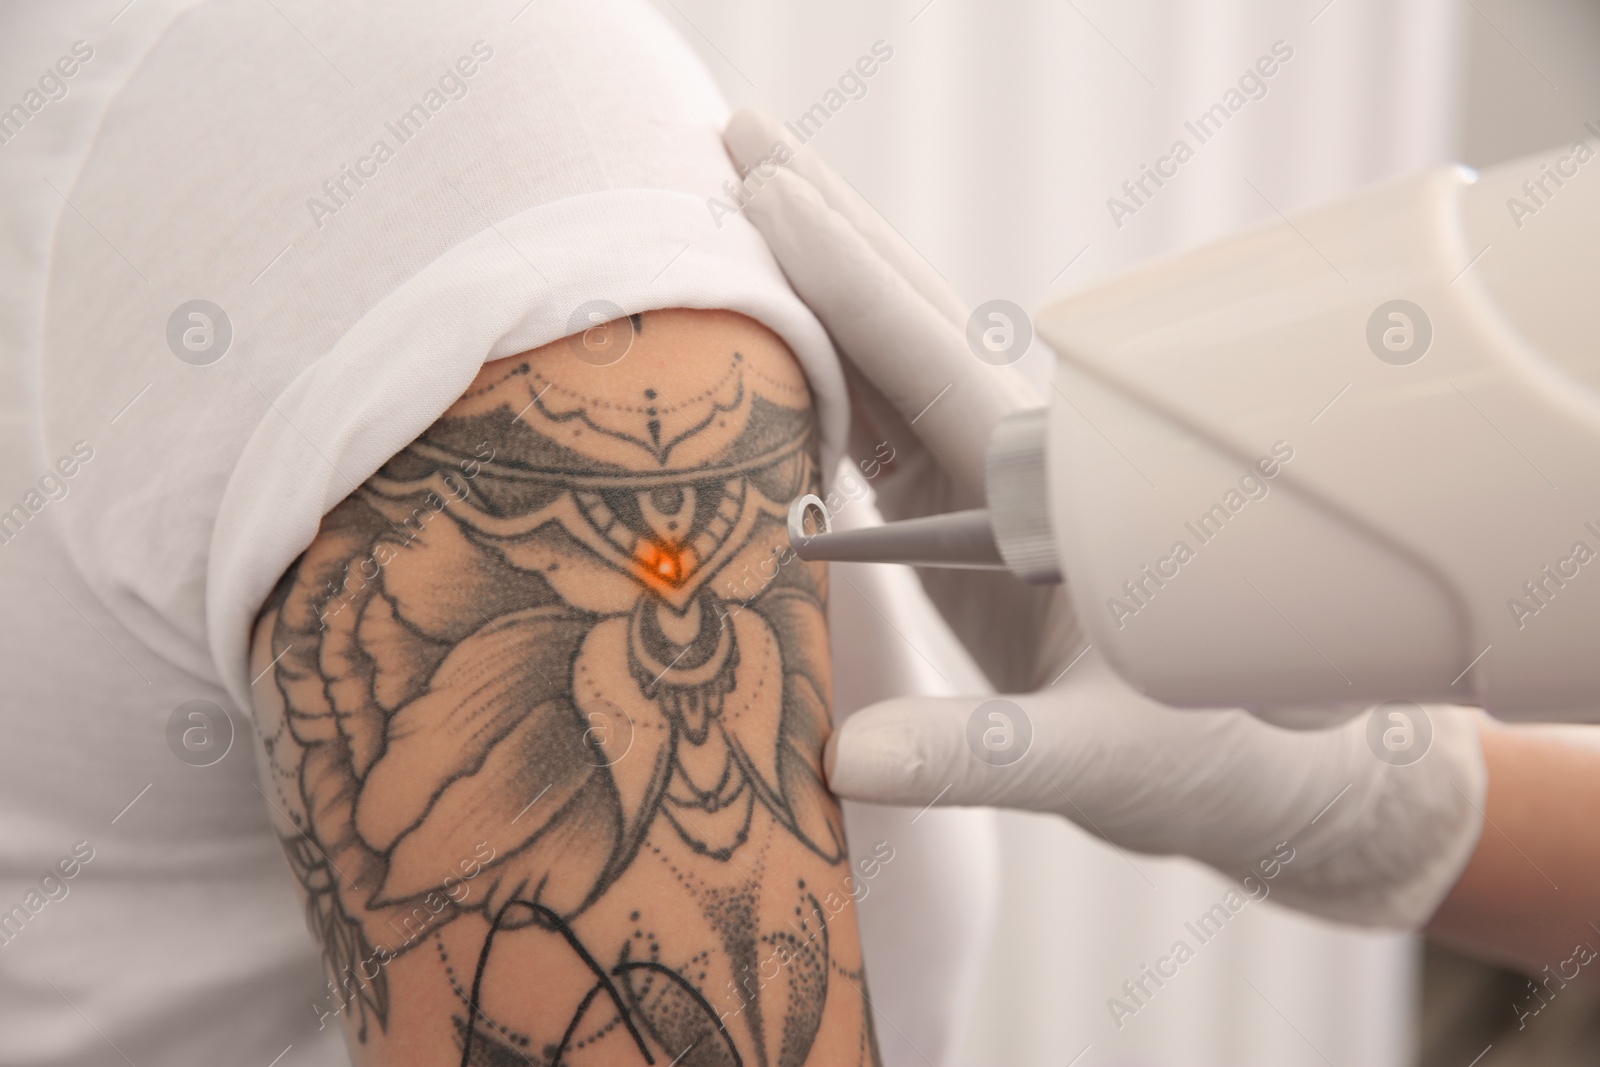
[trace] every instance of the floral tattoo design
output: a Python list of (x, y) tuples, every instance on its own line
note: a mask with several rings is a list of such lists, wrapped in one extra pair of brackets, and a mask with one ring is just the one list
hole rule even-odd
[(825, 571), (794, 558), (783, 530), (787, 502), (816, 486), (815, 425), (805, 385), (737, 352), (686, 381), (594, 396), (593, 367), (554, 356), (506, 362), (324, 519), (320, 535), (275, 590), (261, 617), (279, 700), (259, 702), (267, 791), (330, 978), (320, 1015), (347, 1016), (361, 1041), (392, 1023), (391, 962), (416, 952), (434, 959), (454, 1005), (452, 1040), (463, 1064), (803, 1065), (826, 1019), (850, 1020), (853, 1063), (878, 1062), (856, 937), (835, 937), (836, 901), (849, 869), (839, 809), (823, 785), (819, 755), (829, 727)]

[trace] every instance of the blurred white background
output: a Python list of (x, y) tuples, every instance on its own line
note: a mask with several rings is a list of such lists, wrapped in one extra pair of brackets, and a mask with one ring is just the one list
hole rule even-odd
[[(1454, 159), (1483, 166), (1576, 139), (1585, 120), (1600, 119), (1600, 6), (1578, 0), (913, 0), (865, 4), (843, 0), (656, 0), (715, 73), (730, 101), (796, 121), (880, 40), (894, 55), (810, 141), (968, 301), (1005, 297), (1031, 309), (1140, 261), (1395, 174)], [(1013, 1067), (1395, 1065), (1414, 1062), (1420, 948), (1406, 937), (1348, 931), (1259, 904), (1246, 908), (1135, 1016), (1115, 1024), (1106, 1003), (1226, 891), (1222, 880), (1187, 862), (1125, 856), (1055, 818), (999, 815), (999, 926), (954, 1063)], [(1143, 207), (1117, 225), (1106, 202), (1180, 138), (1197, 143), (1186, 128), (1279, 41), (1294, 53), (1249, 102)], [(883, 590), (887, 615), (926, 664), (925, 686), (971, 686), (970, 668), (918, 601), (913, 579), (840, 568), (840, 574)], [(893, 1019), (878, 1030), (892, 1065), (935, 1059), (915, 1046), (915, 1019)], [(1051, 370), (1051, 355), (1037, 344), (1021, 364), (1042, 384)], [(867, 608), (841, 591), (835, 605), (836, 629)]]

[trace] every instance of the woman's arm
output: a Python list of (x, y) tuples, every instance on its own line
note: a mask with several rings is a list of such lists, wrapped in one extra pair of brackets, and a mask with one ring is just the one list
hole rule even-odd
[(1427, 926), (1428, 934), (1469, 954), (1509, 966), (1540, 979), (1552, 973), (1555, 982), (1600, 983), (1600, 752), (1600, 731), (1592, 727), (1545, 727), (1507, 726), (1488, 722), (1480, 734), (1489, 777), (1484, 826), (1468, 868)]
[(831, 681), (825, 618), (826, 570), (792, 557), (783, 528), (787, 501), (817, 487), (816, 424), (805, 379), (781, 340), (733, 312), (672, 310), (636, 316), (483, 368), (467, 394), (422, 436), (325, 517), (318, 537), (280, 584), (256, 628), (252, 670), (272, 672), (256, 686), (264, 784), (331, 983), (313, 1012), (342, 1024), (359, 1064), (856, 1064), (876, 1061), (840, 811), (820, 777)]

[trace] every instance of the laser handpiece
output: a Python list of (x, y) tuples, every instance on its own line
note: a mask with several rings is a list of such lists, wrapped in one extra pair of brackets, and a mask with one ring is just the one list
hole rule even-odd
[(1028, 582), (1063, 580), (1086, 635), (1127, 682), (1163, 703), (1203, 707), (1311, 707), (1385, 700), (1478, 704), (1507, 719), (1600, 719), (1600, 563), (1600, 453), (1600, 356), (1586, 293), (1600, 277), (1600, 182), (1572, 181), (1531, 220), (1509, 222), (1505, 206), (1533, 159), (1484, 172), (1440, 167), (1147, 266), (1044, 309), (1034, 326), (1059, 356), (1050, 408), (1019, 412), (997, 425), (986, 457), (984, 509), (833, 532), (819, 500), (797, 500), (789, 511), (790, 538), (799, 557), (1007, 570)]
[[(801, 559), (846, 562), (886, 562), (947, 568), (1008, 570), (1025, 581), (1038, 583), (1061, 582), (1062, 576), (1050, 524), (1045, 467), (1047, 411), (1040, 408), (1017, 412), (1001, 423), (991, 438), (985, 465), (985, 488), (988, 507), (899, 521), (864, 529), (833, 531), (825, 503), (815, 495), (802, 496), (791, 503), (787, 524), (791, 545)], [(807, 533), (806, 519), (814, 513), (820, 518), (821, 532)]]

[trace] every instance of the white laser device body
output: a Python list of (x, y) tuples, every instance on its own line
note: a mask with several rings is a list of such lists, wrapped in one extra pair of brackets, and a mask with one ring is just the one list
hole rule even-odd
[(1600, 330), (1600, 180), (1568, 151), (1475, 173), (1460, 167), (1428, 171), (1159, 262), (1046, 308), (1035, 327), (1060, 357), (1049, 407), (1015, 415), (995, 432), (987, 473), (988, 509), (845, 532), (803, 533), (804, 500), (791, 509), (790, 535), (801, 558), (872, 560), (939, 566), (1005, 567), (1026, 581), (1065, 580), (1088, 637), (1134, 687), (1170, 705), (1280, 709), (1363, 705), (1386, 700), (1475, 703), (1510, 719), (1600, 720)]

